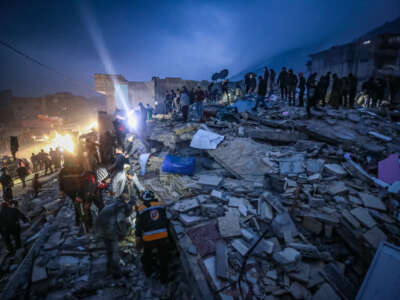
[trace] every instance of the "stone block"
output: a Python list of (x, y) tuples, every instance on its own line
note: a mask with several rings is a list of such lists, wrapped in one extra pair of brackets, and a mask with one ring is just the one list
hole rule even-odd
[(341, 300), (341, 297), (338, 295), (336, 293), (332, 287), (327, 283), (324, 283), (313, 296), (312, 299), (313, 300)]
[(229, 209), (227, 213), (226, 213), (224, 217), (219, 217), (218, 220), (218, 225), (219, 231), (222, 237), (225, 238), (240, 236), (241, 234), (239, 220), (240, 222), (239, 213), (237, 209)]
[(220, 200), (226, 202), (224, 201), (228, 202), (226, 194), (224, 192), (216, 190), (213, 190), (211, 193), (211, 197), (216, 198), (214, 199)]
[(320, 173), (324, 165), (324, 162), (326, 162), (322, 159), (308, 159), (306, 162), (306, 169), (309, 174)]
[(301, 261), (301, 253), (296, 250), (292, 248), (285, 248), (284, 250), (274, 253), (273, 256), (274, 260), (286, 271), (288, 272), (295, 271)]
[(272, 254), (274, 250), (275, 244), (271, 241), (267, 241), (269, 240), (262, 239), (254, 249), (253, 252), (255, 254)]
[(322, 223), (315, 219), (316, 218), (308, 217), (307, 216), (303, 218), (303, 220), (302, 224), (305, 229), (315, 234), (320, 234), (323, 228)]
[(376, 226), (373, 227), (373, 228), (364, 233), (363, 237), (368, 243), (376, 249), (377, 249), (380, 243), (380, 242), (388, 240), (387, 239), (387, 237), (384, 232), (383, 232)]
[(368, 209), (359, 207), (350, 211), (351, 214), (366, 227), (371, 228), (376, 225), (376, 224), (375, 220), (371, 217), (368, 211)]
[(254, 239), (254, 235), (249, 231), (243, 228), (241, 228), (241, 232), (244, 239), (248, 242), (252, 241)]
[(343, 218), (355, 228), (357, 229), (360, 228), (360, 223), (356, 220), (358, 219), (354, 218), (352, 214), (347, 210), (343, 210), (342, 213)]
[(386, 207), (382, 201), (377, 197), (368, 193), (361, 193), (360, 191), (359, 196), (365, 207), (372, 208), (383, 211), (386, 211)]
[(294, 249), (295, 249), (299, 251), (303, 257), (309, 258), (318, 259), (322, 256), (321, 255), (319, 251), (315, 246), (311, 244), (295, 243), (291, 243), (287, 246)]
[(220, 240), (216, 242), (216, 262), (215, 260), (216, 268), (216, 275), (217, 277), (227, 279), (229, 276), (228, 272), (229, 270), (228, 264), (227, 249), (225, 242), (222, 240)]
[(33, 283), (36, 282), (47, 279), (47, 273), (45, 267), (40, 266), (36, 263), (37, 264), (34, 264), (32, 273), (31, 278), (31, 279)]
[(243, 256), (246, 254), (249, 249), (240, 239), (235, 239), (232, 243), (232, 247), (237, 251)]
[(200, 177), (197, 183), (202, 185), (206, 185), (216, 187), (222, 182), (223, 178), (223, 177), (218, 176), (214, 175), (200, 175)]
[(333, 195), (344, 194), (348, 192), (348, 189), (343, 181), (334, 181), (327, 186), (327, 190), (329, 194)]
[(197, 199), (195, 198), (193, 199), (183, 200), (176, 203), (173, 207), (173, 209), (179, 212), (187, 212), (194, 209), (199, 207), (199, 204)]
[(341, 176), (345, 176), (347, 173), (346, 171), (341, 165), (337, 164), (325, 164), (325, 170), (329, 171), (328, 172), (328, 173), (341, 177)]
[(285, 230), (286, 231), (291, 231), (293, 237), (297, 236), (298, 232), (296, 227), (288, 213), (278, 214), (273, 220), (272, 223), (272, 229), (275, 234), (276, 235), (280, 238), (283, 238)]
[(186, 226), (192, 226), (196, 224), (197, 224), (202, 221), (202, 218), (199, 216), (190, 216), (186, 214), (180, 214), (179, 217), (180, 221)]

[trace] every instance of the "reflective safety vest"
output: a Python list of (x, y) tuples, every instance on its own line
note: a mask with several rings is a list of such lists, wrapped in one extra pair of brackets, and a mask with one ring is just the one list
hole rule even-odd
[(137, 210), (138, 214), (136, 225), (136, 229), (141, 236), (144, 242), (149, 242), (162, 239), (168, 238), (168, 231), (167, 227), (168, 225), (168, 221), (165, 212), (164, 206), (162, 202), (151, 201), (148, 206), (144, 205), (140, 205)]

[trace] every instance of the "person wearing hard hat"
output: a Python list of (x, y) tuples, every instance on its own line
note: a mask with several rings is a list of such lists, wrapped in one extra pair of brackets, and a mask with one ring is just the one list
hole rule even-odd
[(144, 271), (147, 277), (153, 273), (153, 263), (152, 256), (153, 250), (157, 250), (157, 256), (160, 266), (160, 282), (165, 284), (168, 280), (168, 273), (169, 249), (168, 221), (163, 203), (157, 201), (152, 191), (145, 191), (142, 196), (142, 203), (137, 206), (136, 231), (136, 244), (138, 249), (143, 248), (143, 253), (142, 260)]

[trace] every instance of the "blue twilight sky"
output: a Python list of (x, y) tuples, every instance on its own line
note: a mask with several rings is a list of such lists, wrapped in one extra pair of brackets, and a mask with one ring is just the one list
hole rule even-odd
[(337, 43), (347, 42), (379, 25), (400, 16), (400, 0), (266, 0), (262, 1), (242, 0), (197, 1), (115, 0), (111, 1), (93, 0), (14, 0), (0, 2), (0, 41), (5, 42), (74, 79), (72, 82), (35, 64), (0, 45), (0, 89), (12, 89), (16, 96), (35, 96), (58, 91), (69, 91), (77, 94), (92, 95), (94, 86), (93, 73), (113, 72), (121, 74), (128, 80), (147, 81), (153, 76), (176, 76), (188, 79), (209, 79), (213, 72), (228, 68), (231, 75), (281, 52), (298, 47), (304, 47), (318, 44), (328, 47)]

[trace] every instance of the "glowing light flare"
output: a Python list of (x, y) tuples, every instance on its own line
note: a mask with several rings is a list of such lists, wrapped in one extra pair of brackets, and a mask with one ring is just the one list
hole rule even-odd
[(56, 135), (51, 141), (44, 149), (47, 152), (49, 152), (51, 147), (54, 151), (58, 146), (62, 151), (66, 151), (72, 153), (74, 152), (74, 143), (71, 136), (69, 134), (63, 135), (56, 133)]
[(91, 131), (93, 129), (97, 129), (98, 127), (98, 123), (96, 121), (92, 122), (87, 128), (86, 131)]

